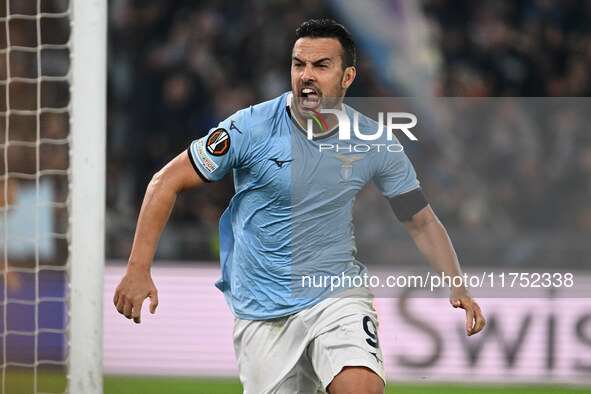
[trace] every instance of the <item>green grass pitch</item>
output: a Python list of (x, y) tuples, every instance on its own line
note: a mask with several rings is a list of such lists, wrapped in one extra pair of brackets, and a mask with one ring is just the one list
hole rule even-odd
[[(238, 381), (228, 380), (167, 378), (161, 377), (135, 377), (105, 376), (104, 381), (104, 394), (182, 394), (186, 393), (205, 394), (242, 394), (242, 386)], [(428, 394), (432, 393), (451, 394), (506, 394), (510, 393), (525, 394), (579, 394), (586, 393), (591, 394), (591, 387), (579, 387), (560, 385), (511, 385), (504, 386), (483, 384), (479, 385), (425, 384), (391, 384), (386, 387), (386, 394)], [(6, 371), (5, 380), (1, 382), (5, 393), (23, 394), (34, 393), (33, 374), (27, 371)], [(51, 372), (38, 372), (37, 377), (36, 391), (46, 393), (63, 393), (66, 388), (66, 378), (63, 373)]]
[[(194, 393), (203, 394), (242, 394), (242, 387), (238, 381), (208, 380), (159, 379), (106, 377), (104, 384), (104, 394), (111, 394), (125, 393), (130, 394), (146, 394)], [(565, 386), (518, 385), (509, 386), (469, 385), (427, 385), (391, 384), (386, 387), (387, 394), (468, 394), (510, 394), (574, 394), (591, 393), (591, 388), (577, 388)]]

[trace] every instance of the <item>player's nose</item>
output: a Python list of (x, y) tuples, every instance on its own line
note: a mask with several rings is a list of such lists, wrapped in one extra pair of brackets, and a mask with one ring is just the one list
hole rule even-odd
[(302, 76), (302, 79), (304, 82), (311, 81), (315, 80), (315, 78), (312, 65), (308, 63), (304, 68)]

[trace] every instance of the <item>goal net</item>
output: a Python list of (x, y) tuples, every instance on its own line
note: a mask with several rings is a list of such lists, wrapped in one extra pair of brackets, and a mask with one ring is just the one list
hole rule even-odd
[(0, 307), (1, 393), (28, 393), (51, 392), (102, 393), (102, 296), (104, 192), (106, 1), (94, 2), (83, 0), (0, 0)]

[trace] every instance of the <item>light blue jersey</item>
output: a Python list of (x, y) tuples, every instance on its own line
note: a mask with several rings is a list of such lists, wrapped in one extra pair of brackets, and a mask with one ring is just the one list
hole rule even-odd
[[(233, 168), (236, 193), (220, 221), (221, 268), (222, 275), (215, 285), (224, 293), (229, 306), (236, 317), (254, 320), (268, 319), (292, 314), (312, 306), (331, 294), (330, 286), (309, 288), (302, 287), (301, 276), (352, 276), (365, 274), (365, 267), (354, 259), (355, 249), (352, 221), (352, 209), (355, 196), (371, 179), (383, 195), (392, 197), (419, 187), (413, 167), (403, 152), (374, 151), (322, 150), (322, 147), (348, 145), (366, 141), (339, 141), (337, 132), (329, 133), (322, 139), (312, 140), (292, 120), (289, 107), (290, 94), (286, 93), (276, 99), (239, 111), (221, 123), (206, 136), (193, 142), (189, 149), (189, 156), (198, 174), (206, 181), (219, 180)], [(364, 134), (374, 134), (378, 123), (359, 114), (359, 130), (371, 130)], [(354, 110), (344, 106), (351, 120)]]

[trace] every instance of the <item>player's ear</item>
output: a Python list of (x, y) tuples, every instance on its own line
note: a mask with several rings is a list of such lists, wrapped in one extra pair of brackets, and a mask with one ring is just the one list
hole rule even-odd
[(348, 88), (352, 83), (355, 78), (356, 74), (356, 70), (355, 67), (348, 67), (344, 70), (342, 80), (342, 88), (344, 89), (348, 89)]

